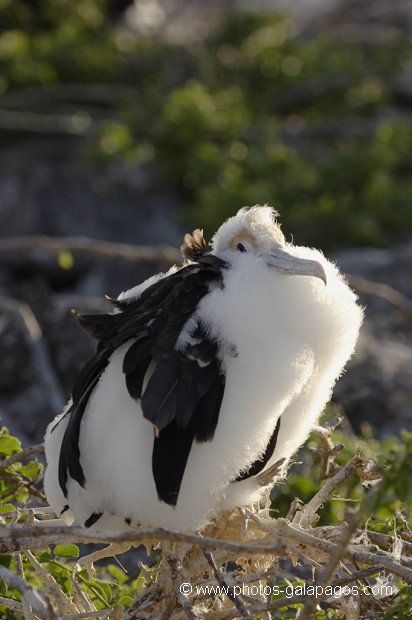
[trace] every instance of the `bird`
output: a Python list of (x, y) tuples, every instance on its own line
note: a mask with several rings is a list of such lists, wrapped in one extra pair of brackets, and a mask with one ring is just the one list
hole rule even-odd
[[(96, 354), (81, 368), (67, 406), (47, 427), (45, 438), (46, 465), (44, 487), (50, 507), (67, 523), (103, 530), (124, 530), (145, 527), (161, 528), (175, 532), (200, 532), (226, 510), (253, 505), (285, 474), (287, 464), (309, 435), (330, 398), (333, 386), (353, 354), (364, 312), (339, 269), (318, 250), (295, 245), (285, 239), (275, 210), (266, 204), (242, 208), (221, 225), (208, 245), (200, 228), (185, 236), (182, 248), (183, 262), (110, 299), (113, 308), (107, 314), (77, 315), (81, 326), (97, 341)], [(279, 463), (283, 465), (274, 480), (270, 473)]]

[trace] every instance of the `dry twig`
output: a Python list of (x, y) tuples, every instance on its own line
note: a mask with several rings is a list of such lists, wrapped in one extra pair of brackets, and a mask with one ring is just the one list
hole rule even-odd
[(81, 237), (49, 237), (41, 235), (35, 236), (0, 239), (0, 256), (13, 256), (20, 252), (27, 252), (40, 251), (47, 254), (56, 255), (64, 251), (95, 257), (118, 258), (132, 262), (147, 262), (172, 264), (181, 261), (182, 257), (176, 248), (168, 246), (141, 246), (123, 243), (118, 243)]

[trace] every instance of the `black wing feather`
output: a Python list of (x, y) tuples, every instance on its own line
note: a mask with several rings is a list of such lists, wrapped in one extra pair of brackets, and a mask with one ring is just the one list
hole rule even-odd
[(65, 497), (67, 498), (67, 483), (68, 475), (79, 483), (83, 488), (85, 485), (85, 476), (80, 461), (80, 451), (79, 447), (80, 427), (81, 422), (88, 400), (98, 381), (99, 377), (97, 375), (87, 388), (77, 403), (72, 405), (70, 419), (65, 431), (60, 452), (58, 473), (59, 483)]
[(196, 441), (201, 442), (212, 440), (217, 424), (221, 405), (224, 394), (225, 382), (225, 376), (218, 372), (211, 387), (201, 400), (196, 412), (196, 416), (192, 416), (191, 425), (194, 430)]
[(251, 465), (246, 471), (241, 473), (234, 481), (241, 481), (257, 475), (262, 471), (272, 456), (275, 449), (280, 428), (281, 417), (279, 417), (275, 428), (270, 438), (266, 448), (264, 454)]
[(126, 386), (129, 393), (132, 398), (136, 399), (141, 399), (143, 390), (143, 385), (145, 377), (151, 362), (153, 360), (149, 357), (140, 362), (138, 366), (136, 366), (135, 370), (128, 372), (125, 377), (126, 381)]
[(141, 407), (145, 418), (151, 422), (160, 432), (176, 417), (178, 406), (177, 396), (178, 392), (177, 388), (179, 381), (179, 354), (173, 350), (168, 358), (160, 361), (152, 375), (141, 399)]
[(143, 385), (144, 380), (151, 361), (151, 350), (152, 344), (150, 338), (146, 336), (138, 339), (128, 350), (124, 357), (123, 364), (123, 372), (126, 377), (126, 386), (131, 397), (135, 399), (139, 399), (142, 397)]
[(188, 381), (182, 380), (178, 386), (178, 397), (179, 406), (175, 420), (178, 427), (183, 429), (187, 427), (200, 401), (201, 397), (197, 388), (196, 375), (199, 368), (194, 368), (194, 362), (193, 365), (193, 381)]
[(181, 484), (194, 437), (193, 432), (191, 428), (180, 429), (174, 420), (154, 439), (154, 444), (152, 456), (152, 468), (159, 499), (172, 506), (176, 505)]
[[(132, 398), (141, 400), (143, 415), (157, 427), (159, 434), (154, 438), (153, 457), (153, 474), (159, 498), (171, 505), (175, 505), (193, 440), (200, 442), (210, 440), (215, 431), (224, 390), (224, 378), (216, 343), (209, 337), (200, 322), (196, 327), (190, 342), (178, 352), (174, 348), (183, 327), (194, 314), (200, 301), (209, 292), (211, 284), (223, 286), (223, 272), (227, 264), (215, 256), (200, 253), (205, 247), (200, 233), (196, 233), (193, 243), (193, 257), (196, 261), (147, 287), (138, 298), (119, 300), (116, 305), (120, 312), (106, 315), (78, 315), (81, 325), (98, 340), (96, 356), (86, 364), (80, 374), (73, 391), (73, 402), (70, 412), (70, 420), (63, 438), (59, 464), (59, 483), (66, 497), (68, 474), (82, 486), (86, 483), (80, 461), (79, 439), (81, 423), (88, 401), (115, 349), (127, 342), (132, 341), (123, 359), (123, 370), (128, 391)], [(144, 381), (152, 361), (151, 375), (147, 385), (143, 391)]]

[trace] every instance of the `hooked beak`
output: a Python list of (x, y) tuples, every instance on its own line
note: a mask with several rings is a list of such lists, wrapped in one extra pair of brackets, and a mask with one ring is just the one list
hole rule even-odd
[(323, 281), (326, 286), (327, 283), (327, 278), (324, 268), (321, 263), (315, 260), (299, 258), (291, 255), (281, 248), (274, 248), (266, 260), (268, 265), (269, 266), (286, 275), (301, 275), (317, 277)]

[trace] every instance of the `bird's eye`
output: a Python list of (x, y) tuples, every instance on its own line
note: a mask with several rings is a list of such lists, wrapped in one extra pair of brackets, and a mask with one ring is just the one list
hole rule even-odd
[(240, 252), (246, 252), (247, 250), (245, 246), (241, 243), (238, 243), (237, 246), (237, 250)]

